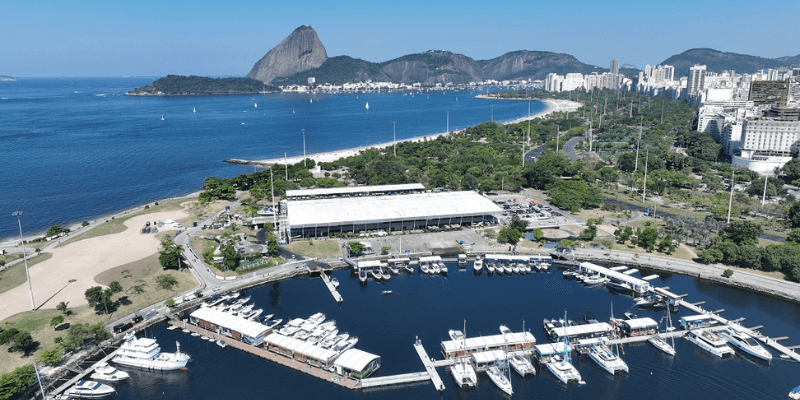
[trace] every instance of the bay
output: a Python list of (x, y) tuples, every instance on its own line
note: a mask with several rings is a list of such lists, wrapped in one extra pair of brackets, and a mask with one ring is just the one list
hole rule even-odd
[[(542, 318), (560, 318), (567, 310), (569, 318), (577, 321), (585, 317), (608, 321), (613, 303), (615, 317), (628, 310), (660, 321), (664, 313), (632, 309), (633, 301), (630, 297), (612, 294), (604, 287), (589, 289), (574, 281), (563, 280), (558, 269), (553, 268), (551, 273), (516, 276), (475, 276), (470, 265), (466, 271), (458, 271), (456, 263), (448, 263), (449, 277), (397, 276), (385, 285), (370, 281), (366, 286), (360, 286), (356, 277), (344, 270), (334, 272), (341, 283), (342, 304), (335, 303), (319, 279), (300, 278), (247, 290), (255, 306), (286, 320), (322, 312), (337, 322), (338, 328), (360, 338), (357, 348), (383, 357), (378, 376), (424, 371), (423, 367), (412, 345), (418, 336), (430, 357), (441, 359), (440, 341), (448, 338), (447, 329), (461, 329), (465, 318), (467, 336), (499, 334), (499, 324), (505, 324), (515, 331), (530, 330), (539, 343), (548, 343), (541, 326)], [(611, 376), (585, 356), (576, 357), (574, 364), (588, 384), (564, 386), (543, 365), (536, 365), (538, 375), (522, 379), (512, 371), (512, 383), (516, 398), (605, 399), (748, 399), (785, 398), (790, 389), (799, 384), (800, 364), (775, 357), (771, 366), (740, 354), (723, 360), (709, 355), (684, 339), (676, 339), (676, 357), (666, 356), (647, 344), (623, 346), (621, 356), (630, 367), (630, 372)], [(193, 360), (187, 370), (161, 374), (132, 370), (132, 381), (117, 386), (119, 400), (162, 398), (184, 399), (201, 398), (314, 398), (405, 399), (409, 398), (490, 399), (505, 397), (483, 373), (478, 373), (478, 388), (460, 390), (444, 367), (437, 369), (447, 389), (439, 395), (430, 383), (424, 383), (358, 391), (352, 391), (231, 348), (221, 349), (216, 345), (177, 331), (168, 331), (163, 324), (144, 334), (157, 337), (165, 351), (174, 351), (176, 339)], [(764, 334), (773, 337), (785, 335), (800, 339), (800, 305), (684, 276), (659, 273), (662, 277), (652, 282), (658, 286), (670, 286), (675, 293), (689, 293), (688, 301), (706, 300), (705, 309), (725, 309), (725, 318), (746, 317), (745, 326), (765, 325)], [(682, 308), (672, 321), (688, 314)], [(392, 290), (394, 295), (382, 296), (382, 290)], [(641, 275), (650, 275), (653, 271), (644, 270)]]
[[(200, 97), (140, 97), (122, 96), (126, 91), (152, 82), (154, 78), (94, 78), (20, 79), (15, 82), (0, 82), (0, 183), (4, 191), (0, 199), (0, 212), (10, 215), (7, 223), (0, 224), (0, 239), (18, 234), (10, 216), (12, 211), (24, 210), (23, 228), (26, 233), (40, 232), (52, 225), (63, 225), (104, 215), (163, 198), (187, 194), (200, 189), (206, 176), (228, 177), (253, 171), (253, 167), (223, 163), (228, 158), (261, 159), (303, 154), (302, 128), (306, 137), (306, 152), (310, 154), (392, 141), (393, 121), (397, 121), (397, 138), (401, 139), (445, 132), (448, 112), (451, 130), (466, 128), (489, 120), (504, 121), (528, 115), (528, 102), (492, 101), (473, 98), (478, 92), (462, 91), (433, 92), (411, 95), (405, 92), (330, 95), (320, 94), (282, 94)], [(530, 113), (537, 113), (545, 108), (544, 104), (533, 101)]]

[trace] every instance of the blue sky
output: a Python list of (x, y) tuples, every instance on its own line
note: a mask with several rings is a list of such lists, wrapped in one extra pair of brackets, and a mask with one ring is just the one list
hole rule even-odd
[(697, 46), (770, 58), (800, 54), (800, 32), (798, 28), (799, 0), (774, 0), (765, 5), (750, 1), (592, 1), (460, 1), (438, 2), (412, 0), (400, 2), (360, 1), (242, 1), (61, 1), (1, 0), (0, 5), (0, 74), (25, 77), (163, 75), (168, 73), (206, 75), (245, 75), (257, 60), (300, 25), (314, 26), (330, 56), (347, 55), (371, 61), (382, 61), (431, 49), (443, 49), (486, 60), (514, 50), (545, 50), (572, 54), (583, 62), (607, 67), (611, 57), (640, 67), (661, 62), (672, 55)]

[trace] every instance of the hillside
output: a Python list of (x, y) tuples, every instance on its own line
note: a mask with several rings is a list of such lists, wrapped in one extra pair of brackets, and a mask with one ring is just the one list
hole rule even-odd
[(258, 61), (247, 75), (247, 77), (261, 81), (268, 84), (277, 78), (288, 77), (304, 71), (320, 67), (328, 58), (326, 51), (314, 29), (305, 25), (296, 29), (287, 37)]
[(265, 84), (260, 81), (249, 78), (212, 78), (196, 76), (189, 76), (169, 75), (157, 80), (152, 84), (134, 89), (124, 94), (131, 96), (190, 96), (254, 94), (278, 90), (275, 86)]
[(723, 52), (712, 49), (704, 48), (691, 49), (679, 54), (672, 56), (660, 63), (662, 65), (666, 64), (675, 66), (675, 78), (687, 76), (689, 68), (696, 64), (706, 65), (709, 72), (721, 72), (725, 70), (733, 70), (739, 73), (755, 73), (760, 69), (773, 68), (787, 66), (791, 62), (742, 54)]
[(483, 75), (480, 67), (476, 61), (469, 57), (447, 51), (431, 50), (427, 52), (407, 55), (382, 63), (381, 70), (394, 82), (407, 83), (420, 82), (425, 85), (434, 85), (438, 83), (444, 84), (449, 82), (460, 84), (483, 80)]
[(484, 77), (488, 79), (502, 80), (522, 78), (545, 79), (548, 73), (552, 72), (563, 75), (567, 73), (577, 72), (585, 74), (593, 72), (604, 72), (608, 70), (580, 62), (573, 56), (568, 54), (538, 51), (521, 50), (507, 53), (492, 59), (478, 61)]
[(276, 85), (306, 85), (309, 77), (314, 77), (318, 85), (319, 84), (325, 83), (338, 84), (349, 82), (361, 82), (369, 80), (378, 81), (387, 81), (391, 79), (382, 72), (378, 64), (346, 56), (336, 56), (328, 59), (318, 68), (301, 72), (289, 77), (277, 78), (272, 83)]
[(800, 66), (800, 55), (795, 55), (797, 56), (788, 56), (780, 57), (776, 58), (776, 59), (784, 62), (795, 67)]

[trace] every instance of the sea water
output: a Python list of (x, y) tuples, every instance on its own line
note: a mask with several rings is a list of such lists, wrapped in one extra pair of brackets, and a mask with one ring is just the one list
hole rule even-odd
[[(6, 223), (0, 224), (0, 239), (16, 235), (17, 227), (10, 215), (15, 210), (23, 210), (23, 229), (29, 233), (41, 231), (52, 225), (86, 220), (163, 198), (185, 194), (199, 190), (207, 176), (229, 177), (253, 171), (253, 167), (223, 163), (228, 158), (261, 159), (303, 155), (303, 128), (307, 154), (336, 150), (392, 141), (395, 121), (397, 138), (402, 139), (444, 132), (448, 125), (452, 131), (491, 120), (502, 121), (528, 116), (528, 102), (483, 100), (474, 98), (478, 91), (406, 92), (346, 94), (282, 94), (194, 97), (145, 97), (123, 96), (126, 91), (152, 83), (153, 78), (60, 78), (56, 79), (20, 79), (15, 82), (0, 82), (0, 185), (4, 194), (0, 197), (0, 211), (9, 214)], [(544, 109), (544, 104), (533, 100), (530, 111), (534, 114)]]
[[(611, 293), (605, 287), (587, 288), (573, 280), (564, 280), (556, 267), (550, 273), (510, 276), (473, 275), (471, 263), (466, 270), (458, 271), (456, 263), (448, 263), (449, 277), (395, 275), (388, 284), (370, 281), (362, 287), (357, 278), (344, 269), (336, 272), (344, 302), (337, 305), (320, 279), (299, 278), (248, 290), (256, 307), (285, 321), (322, 312), (342, 330), (360, 338), (356, 348), (381, 356), (383, 363), (376, 376), (425, 371), (412, 345), (419, 337), (430, 357), (442, 359), (440, 341), (449, 340), (448, 329), (462, 329), (465, 319), (467, 337), (498, 334), (502, 323), (514, 331), (529, 330), (540, 344), (549, 342), (542, 329), (543, 318), (562, 318), (566, 309), (569, 319), (577, 321), (586, 317), (608, 322), (613, 304), (614, 316), (620, 318), (627, 311), (662, 322), (661, 329), (665, 328), (664, 312), (634, 309), (632, 298)], [(680, 337), (675, 342), (676, 356), (668, 356), (646, 343), (623, 346), (619, 351), (631, 372), (610, 375), (585, 356), (575, 355), (573, 362), (587, 385), (563, 385), (542, 365), (536, 365), (537, 375), (521, 378), (512, 370), (511, 377), (515, 398), (566, 399), (784, 399), (792, 388), (800, 383), (800, 364), (780, 359), (776, 351), (771, 365), (741, 354), (720, 360)], [(176, 339), (192, 358), (187, 370), (164, 373), (131, 371), (131, 381), (116, 385), (120, 400), (165, 398), (176, 399), (217, 398), (221, 399), (308, 398), (366, 399), (496, 399), (505, 397), (481, 371), (476, 389), (459, 389), (445, 367), (437, 370), (447, 389), (439, 395), (430, 382), (353, 391), (229, 347), (224, 349), (179, 331), (167, 331), (164, 324), (144, 334), (156, 337), (165, 351), (174, 351)], [(726, 309), (722, 316), (731, 319), (745, 316), (744, 326), (764, 325), (763, 333), (771, 337), (790, 336), (786, 344), (797, 344), (800, 339), (800, 305), (746, 291), (697, 280), (689, 277), (645, 270), (641, 275), (660, 274), (660, 278), (651, 282), (658, 286), (670, 286), (674, 293), (689, 293), (688, 302), (706, 301), (705, 309)], [(673, 324), (688, 312), (683, 308), (673, 316)], [(381, 295), (382, 290), (393, 290), (393, 295)]]

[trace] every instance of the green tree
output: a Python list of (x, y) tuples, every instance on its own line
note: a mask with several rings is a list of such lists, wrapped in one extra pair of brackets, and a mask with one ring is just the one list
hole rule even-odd
[(15, 336), (20, 332), (18, 329), (14, 328), (10, 328), (0, 332), (0, 345), (5, 345), (9, 343), (12, 343)]
[(658, 250), (661, 252), (665, 252), (669, 254), (673, 253), (676, 247), (673, 244), (672, 240), (672, 236), (671, 234), (667, 234), (658, 244)]
[(503, 227), (499, 232), (498, 239), (500, 242), (507, 243), (515, 245), (519, 240), (523, 234), (519, 230), (512, 228), (507, 227)]
[(94, 307), (102, 300), (103, 296), (103, 288), (99, 286), (93, 286), (85, 291), (85, 297), (90, 306)]
[(760, 224), (752, 221), (733, 221), (731, 224), (724, 228), (720, 234), (721, 238), (724, 240), (729, 240), (739, 246), (746, 245), (755, 245), (758, 241), (758, 235), (763, 231)]
[(183, 250), (182, 246), (176, 244), (167, 238), (161, 242), (161, 250), (159, 253), (159, 262), (163, 269), (180, 269), (181, 265), (185, 262), (185, 258), (183, 256)]
[(381, 254), (388, 254), (391, 249), (391, 246), (385, 246), (381, 247)]
[(602, 205), (602, 194), (599, 189), (589, 186), (586, 182), (579, 180), (560, 180), (553, 184), (549, 192), (550, 199), (553, 204), (560, 208), (575, 212), (583, 208), (594, 208)]
[(614, 233), (614, 234), (617, 238), (618, 243), (623, 244), (627, 241), (632, 237), (634, 233), (632, 227), (628, 226), (624, 227), (619, 227)]
[(796, 181), (800, 179), (800, 159), (795, 157), (786, 164), (784, 165), (783, 170), (784, 175), (788, 182), (792, 182)]
[(0, 399), (10, 399), (15, 398), (23, 393), (32, 385), (36, 382), (36, 375), (33, 365), (29, 364), (18, 368), (12, 372), (4, 374), (0, 378)]
[(597, 227), (593, 224), (589, 223), (586, 229), (585, 229), (579, 234), (579, 238), (580, 240), (589, 241), (593, 240), (596, 237), (597, 233)]
[(521, 232), (523, 232), (527, 229), (528, 223), (527, 221), (521, 219), (517, 214), (513, 214), (510, 221), (509, 226), (510, 228), (515, 229)]
[(68, 308), (68, 302), (64, 302), (62, 301), (57, 305), (56, 309), (60, 312), (65, 315), (69, 315), (70, 314), (70, 310)]
[(51, 319), (50, 324), (51, 327), (55, 327), (59, 325), (64, 322), (65, 319), (63, 315), (59, 315), (55, 316)]
[(800, 228), (800, 201), (793, 203), (787, 212), (787, 216), (789, 220), (790, 224), (793, 228)]
[(175, 300), (171, 298), (165, 301), (165, 305), (168, 307), (173, 307), (175, 304)]
[(716, 263), (722, 260), (724, 254), (719, 250), (715, 248), (711, 248), (700, 252), (699, 257), (702, 262), (709, 264)]
[(796, 228), (791, 231), (786, 240), (789, 243), (800, 244), (800, 228)]
[(156, 277), (156, 283), (159, 288), (166, 290), (172, 290), (173, 287), (178, 285), (178, 281), (173, 275), (169, 274), (163, 274)]
[(109, 284), (109, 288), (113, 293), (117, 293), (122, 292), (123, 288), (121, 284), (117, 281), (113, 281)]
[(541, 241), (544, 237), (544, 232), (539, 228), (535, 228), (533, 229), (532, 229), (531, 233), (536, 240), (537, 241)]
[(352, 255), (359, 255), (363, 252), (364, 248), (363, 244), (357, 241), (352, 241), (347, 243), (349, 249), (349, 253)]
[(21, 331), (14, 335), (13, 339), (12, 344), (9, 349), (11, 351), (18, 351), (23, 352), (26, 356), (35, 343), (30, 333), (25, 331)]
[(637, 244), (642, 247), (649, 251), (653, 251), (655, 249), (655, 245), (658, 238), (658, 232), (653, 227), (648, 227), (639, 232), (637, 236)]
[(45, 348), (41, 350), (37, 356), (37, 360), (45, 364), (50, 365), (54, 364), (61, 360), (63, 356), (63, 351), (61, 346), (56, 345), (49, 348)]
[(729, 278), (734, 275), (734, 271), (730, 269), (726, 269), (725, 271), (724, 269), (723, 275), (725, 278)]
[(268, 251), (270, 255), (276, 255), (279, 253), (279, 249), (278, 244), (276, 240), (270, 240), (268, 243)]
[(557, 153), (550, 151), (546, 151), (540, 155), (535, 164), (526, 169), (523, 174), (529, 186), (538, 189), (546, 189), (551, 185), (556, 182), (570, 164), (569, 160), (564, 153)]
[(69, 233), (70, 231), (69, 229), (62, 227), (58, 225), (55, 225), (50, 227), (47, 231), (45, 235), (47, 237), (51, 237), (56, 236), (63, 233)]

